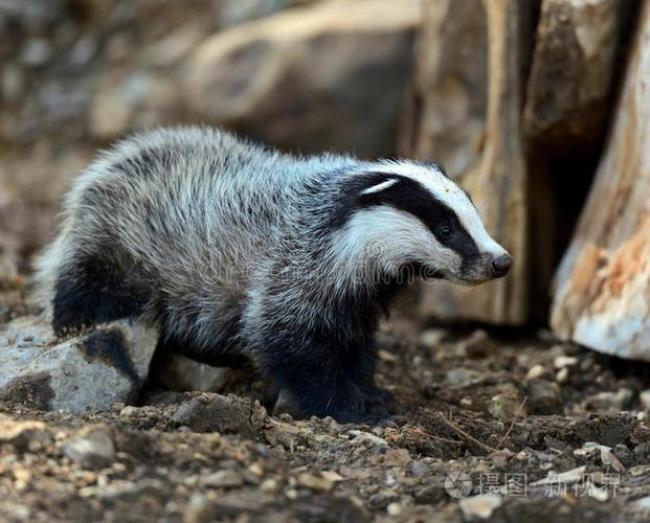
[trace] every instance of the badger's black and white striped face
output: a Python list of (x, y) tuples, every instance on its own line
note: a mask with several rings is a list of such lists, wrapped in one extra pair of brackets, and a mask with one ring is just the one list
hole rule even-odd
[(470, 285), (505, 276), (512, 266), (512, 258), (505, 249), (489, 236), (470, 197), (435, 165), (404, 162), (383, 162), (374, 164), (373, 168), (359, 175), (351, 189), (355, 194), (353, 208), (349, 210), (344, 236), (348, 254), (363, 247), (365, 256), (370, 256), (383, 271), (395, 274), (406, 268), (416, 268), (417, 274), (425, 278), (443, 278), (452, 282)]

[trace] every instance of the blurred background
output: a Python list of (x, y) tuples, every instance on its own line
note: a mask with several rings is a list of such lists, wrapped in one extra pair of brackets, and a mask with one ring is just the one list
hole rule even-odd
[[(97, 149), (135, 130), (162, 124), (199, 123), (224, 127), (286, 151), (305, 154), (331, 150), (352, 153), (364, 158), (404, 156), (437, 161), (474, 195), (491, 233), (516, 256), (516, 268), (507, 279), (470, 291), (439, 284), (424, 287), (411, 313), (426, 322), (461, 322), (513, 326), (546, 325), (550, 319), (555, 333), (606, 352), (650, 359), (649, 283), (648, 134), (648, 4), (638, 0), (223, 0), (0, 0), (0, 279), (6, 287), (28, 273), (31, 256), (52, 234), (60, 197), (72, 177), (87, 165)], [(631, 320), (619, 331), (622, 318)]]
[[(500, 522), (650, 521), (650, 366), (629, 359), (650, 361), (650, 0), (0, 0), (0, 521), (209, 521)], [(438, 283), (423, 285), (415, 297), (394, 308), (403, 315), (377, 331), (378, 383), (398, 398), (397, 415), (381, 421), (342, 426), (332, 419), (301, 421), (269, 416), (277, 399), (267, 381), (237, 369), (206, 366), (177, 354), (155, 354), (157, 336), (129, 335), (123, 343), (88, 344), (89, 336), (55, 340), (49, 324), (29, 312), (25, 299), (31, 259), (54, 232), (60, 199), (70, 181), (103, 148), (127, 134), (150, 126), (193, 123), (220, 126), (291, 153), (345, 152), (368, 158), (401, 156), (440, 162), (472, 195), (491, 234), (513, 254), (517, 263), (507, 278), (472, 289)]]

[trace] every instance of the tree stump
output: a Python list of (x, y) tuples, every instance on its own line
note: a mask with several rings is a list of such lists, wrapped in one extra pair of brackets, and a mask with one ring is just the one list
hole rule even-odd
[(631, 51), (622, 94), (618, 105), (613, 129), (593, 187), (571, 244), (557, 272), (551, 316), (552, 328), (556, 334), (602, 352), (624, 357), (650, 361), (650, 2), (644, 1), (639, 19), (638, 31)]

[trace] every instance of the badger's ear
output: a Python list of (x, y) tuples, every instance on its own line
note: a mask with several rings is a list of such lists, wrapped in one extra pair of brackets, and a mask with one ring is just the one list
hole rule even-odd
[(387, 189), (393, 186), (399, 182), (399, 178), (388, 178), (390, 179), (383, 180), (366, 187), (361, 190), (360, 195), (364, 196), (378, 193)]

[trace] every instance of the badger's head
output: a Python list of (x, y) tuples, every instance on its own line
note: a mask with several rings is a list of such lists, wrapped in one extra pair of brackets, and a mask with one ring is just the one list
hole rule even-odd
[(511, 255), (489, 236), (469, 195), (457, 185), (436, 165), (400, 161), (375, 163), (363, 166), (365, 170), (354, 177), (346, 191), (348, 195), (347, 218), (344, 228), (344, 239), (349, 255), (354, 250), (369, 261), (384, 274), (397, 275), (407, 270), (425, 278), (441, 278), (460, 284), (473, 285), (504, 276), (509, 272), (513, 262)]

